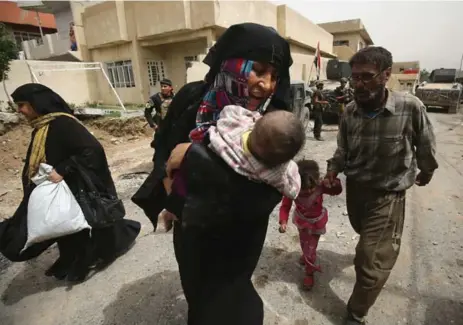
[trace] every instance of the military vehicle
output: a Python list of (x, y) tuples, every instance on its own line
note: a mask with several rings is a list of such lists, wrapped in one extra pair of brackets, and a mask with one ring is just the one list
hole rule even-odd
[[(340, 85), (340, 80), (343, 78), (349, 79), (351, 75), (351, 69), (349, 63), (345, 61), (341, 61), (336, 59), (328, 60), (326, 71), (327, 79), (325, 80), (319, 80), (324, 86), (323, 93), (326, 99), (329, 103), (325, 108), (323, 114), (323, 121), (328, 122), (333, 120), (337, 121), (341, 107), (341, 103), (336, 99), (335, 89)], [(316, 88), (316, 83), (312, 82), (310, 86), (313, 92)], [(349, 88), (349, 83), (347, 83), (346, 87)]]
[(432, 71), (429, 78), (430, 81), (421, 83), (416, 89), (415, 94), (423, 103), (427, 107), (439, 107), (445, 110), (449, 113), (457, 113), (459, 106), (459, 101), (462, 97), (463, 88), (462, 84), (455, 82), (455, 79), (457, 71), (456, 69), (445, 69), (441, 68)]
[(297, 115), (303, 124), (305, 132), (309, 126), (310, 117), (310, 113), (308, 105), (310, 105), (310, 95), (304, 81), (292, 80), (290, 88), (290, 96), (288, 101), (290, 110), (296, 115)]

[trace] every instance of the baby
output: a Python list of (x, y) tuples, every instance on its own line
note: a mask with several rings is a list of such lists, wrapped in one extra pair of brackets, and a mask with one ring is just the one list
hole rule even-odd
[[(269, 112), (263, 116), (257, 112), (253, 112), (239, 106), (229, 105), (222, 110), (216, 126), (211, 126), (208, 132), (209, 142), (209, 148), (225, 161), (234, 171), (255, 181), (266, 183), (275, 188), (284, 196), (293, 199), (298, 196), (301, 185), (301, 180), (296, 163), (292, 160), (302, 147), (305, 140), (305, 133), (302, 125), (298, 118), (292, 113), (280, 110)], [(172, 193), (183, 197), (187, 194), (184, 183), (184, 176), (181, 170), (175, 175), (172, 186)], [(165, 210), (160, 214), (164, 217), (169, 213)]]

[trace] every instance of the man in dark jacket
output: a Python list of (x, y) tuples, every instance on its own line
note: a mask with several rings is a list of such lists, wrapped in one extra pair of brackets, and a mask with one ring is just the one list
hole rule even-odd
[[(147, 121), (151, 128), (155, 130), (159, 127), (160, 123), (166, 115), (170, 104), (174, 96), (172, 81), (168, 79), (164, 79), (160, 81), (161, 87), (161, 91), (150, 97), (145, 107), (145, 117)], [(155, 110), (155, 114), (153, 117), (153, 108)]]

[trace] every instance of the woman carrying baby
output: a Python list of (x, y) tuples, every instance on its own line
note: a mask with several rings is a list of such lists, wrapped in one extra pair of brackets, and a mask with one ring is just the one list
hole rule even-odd
[[(173, 134), (180, 135), (179, 125), (192, 125), (184, 120), (194, 110), (196, 126), (187, 131), (193, 144), (184, 140), (172, 151), (167, 166), (168, 174), (180, 168), (186, 179), (186, 198), (182, 204), (168, 196), (166, 206), (173, 206), (178, 219), (174, 226), (174, 246), (184, 292), (189, 306), (188, 325), (227, 324), (241, 324), (258, 325), (263, 324), (263, 304), (252, 283), (251, 278), (261, 253), (267, 230), (269, 215), (281, 199), (281, 194), (275, 187), (263, 182), (257, 182), (239, 173), (211, 148), (209, 129), (214, 126), (225, 106), (235, 105), (260, 114), (286, 108), (285, 97), (289, 89), (289, 68), (292, 62), (288, 43), (271, 28), (255, 24), (247, 23), (232, 26), (222, 36), (208, 54), (204, 62), (211, 67), (205, 79), (205, 93), (196, 107), (192, 107), (176, 117), (174, 127), (164, 134), (166, 138)], [(295, 142), (290, 150), (298, 151), (301, 145)], [(164, 181), (168, 192), (170, 192), (168, 176)], [(168, 114), (177, 114), (174, 108)], [(253, 137), (249, 133), (244, 137)], [(251, 147), (258, 150), (258, 146)]]

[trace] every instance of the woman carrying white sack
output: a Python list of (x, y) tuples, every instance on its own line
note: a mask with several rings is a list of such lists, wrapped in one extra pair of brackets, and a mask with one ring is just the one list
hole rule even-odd
[(84, 281), (91, 267), (97, 262), (107, 265), (127, 250), (134, 242), (140, 231), (140, 223), (122, 218), (102, 228), (92, 228), (91, 233), (88, 229), (69, 235), (34, 244), (24, 250), (27, 239), (27, 220), (29, 197), (36, 186), (32, 180), (39, 170), (40, 164), (45, 163), (55, 168), (47, 175), (51, 182), (60, 183), (63, 179), (75, 196), (81, 189), (81, 177), (75, 166), (76, 161), (87, 170), (93, 184), (117, 198), (117, 193), (110, 173), (104, 149), (98, 141), (74, 116), (67, 103), (57, 94), (47, 87), (40, 84), (26, 84), (16, 89), (12, 94), (13, 99), (18, 108), (18, 112), (24, 115), (33, 128), (30, 145), (27, 152), (22, 178), (24, 196), (18, 208), (12, 217), (0, 223), (0, 253), (12, 261), (25, 261), (36, 257), (57, 241), (60, 256), (56, 262), (46, 270), (45, 275), (72, 281)]

